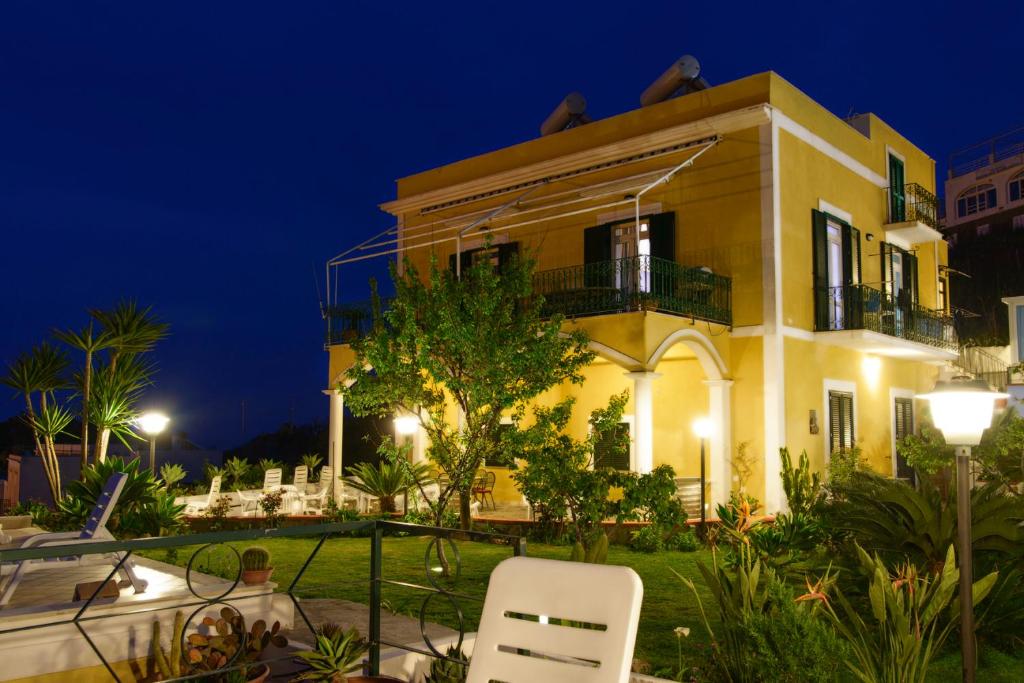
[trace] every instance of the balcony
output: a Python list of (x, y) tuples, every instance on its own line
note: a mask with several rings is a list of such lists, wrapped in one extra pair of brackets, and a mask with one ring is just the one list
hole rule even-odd
[(821, 341), (889, 356), (938, 360), (951, 360), (956, 358), (958, 343), (952, 318), (943, 312), (929, 309), (864, 285), (835, 286), (815, 289), (815, 329)]
[[(373, 323), (373, 313), (372, 300), (367, 300), (330, 306), (325, 313), (326, 332), (325, 339), (327, 345), (347, 344), (365, 335), (371, 330)], [(386, 306), (386, 302), (382, 300), (382, 306)]]
[(727, 325), (731, 325), (731, 279), (705, 269), (688, 267), (663, 259), (647, 256), (638, 256), (537, 272), (534, 277), (534, 292), (545, 297), (544, 312), (548, 315), (559, 313), (569, 318), (639, 311), (654, 311)]

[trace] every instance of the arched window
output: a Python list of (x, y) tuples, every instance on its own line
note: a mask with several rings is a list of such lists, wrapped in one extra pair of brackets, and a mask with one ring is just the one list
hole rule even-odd
[(957, 199), (957, 213), (958, 217), (964, 217), (986, 211), (996, 207), (996, 188), (991, 184), (984, 184), (971, 187), (961, 193)]
[(1008, 189), (1008, 194), (1010, 202), (1020, 201), (1024, 196), (1024, 170), (1009, 180)]

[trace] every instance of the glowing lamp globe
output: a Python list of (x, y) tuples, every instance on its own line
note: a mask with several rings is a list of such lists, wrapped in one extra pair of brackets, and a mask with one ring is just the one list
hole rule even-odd
[(409, 436), (416, 433), (419, 425), (417, 418), (408, 414), (394, 418), (396, 433), (402, 436)]
[(994, 391), (982, 380), (969, 378), (960, 376), (948, 381), (939, 381), (931, 392), (917, 397), (929, 401), (933, 423), (943, 434), (947, 443), (956, 446), (971, 446), (979, 444), (983, 433), (991, 424), (996, 399), (1007, 398), (1007, 394)]
[(155, 436), (163, 432), (170, 420), (168, 416), (158, 412), (148, 412), (139, 416), (135, 421), (137, 426), (145, 433), (151, 436)]
[(705, 439), (709, 438), (712, 435), (713, 427), (711, 420), (705, 416), (694, 420), (692, 427), (695, 434), (698, 438)]

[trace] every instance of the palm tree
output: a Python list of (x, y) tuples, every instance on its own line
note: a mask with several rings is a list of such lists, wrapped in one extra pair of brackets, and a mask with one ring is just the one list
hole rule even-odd
[[(107, 367), (109, 383), (101, 394), (106, 401), (106, 413), (101, 421), (105, 424), (110, 423), (112, 427), (100, 426), (100, 421), (93, 420), (99, 432), (96, 448), (96, 462), (105, 460), (111, 429), (124, 427), (134, 416), (134, 404), (141, 386), (133, 388), (132, 377), (117, 379), (119, 375), (118, 364), (151, 350), (156, 343), (167, 336), (168, 325), (158, 320), (151, 312), (151, 307), (140, 308), (134, 300), (124, 300), (110, 310), (91, 309), (89, 314), (102, 326), (104, 334), (108, 335), (109, 361)], [(146, 374), (142, 386), (150, 383), (149, 378), (155, 368), (146, 365)], [(119, 433), (119, 438), (124, 442), (124, 433)]]
[(368, 463), (359, 463), (351, 466), (349, 470), (354, 476), (345, 478), (346, 483), (356, 489), (379, 499), (381, 513), (396, 512), (396, 498), (418, 483), (430, 477), (430, 467), (425, 463), (417, 463), (411, 464), (381, 460), (377, 468)]
[[(62, 496), (60, 474), (53, 440), (67, 427), (67, 422), (63, 422), (63, 414), (68, 412), (56, 405), (54, 395), (57, 390), (66, 387), (65, 373), (69, 364), (65, 353), (45, 342), (28, 353), (21, 354), (8, 367), (8, 372), (2, 379), (3, 383), (21, 394), (25, 402), (25, 420), (32, 429), (36, 450), (42, 460), (54, 502), (59, 502)], [(38, 395), (38, 413), (35, 404), (34, 395)]]
[(81, 398), (81, 473), (88, 465), (91, 387), (94, 368), (93, 366), (94, 356), (100, 351), (109, 347), (110, 335), (106, 330), (101, 330), (98, 334), (94, 334), (94, 323), (90, 322), (88, 326), (79, 332), (69, 330), (65, 331), (55, 330), (54, 335), (61, 341), (73, 348), (83, 351), (85, 355), (84, 365), (81, 372), (78, 376), (79, 389)]
[(90, 396), (90, 417), (98, 432), (93, 462), (100, 463), (105, 460), (111, 433), (127, 446), (129, 438), (136, 438), (132, 429), (137, 413), (136, 407), (143, 390), (152, 383), (153, 366), (143, 362), (134, 354), (121, 355), (120, 364), (115, 365), (113, 361), (96, 369)]

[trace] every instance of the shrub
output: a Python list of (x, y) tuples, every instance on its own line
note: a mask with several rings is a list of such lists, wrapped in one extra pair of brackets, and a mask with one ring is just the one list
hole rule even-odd
[(794, 513), (809, 514), (817, 508), (823, 497), (824, 492), (820, 475), (816, 472), (812, 472), (806, 451), (802, 451), (799, 458), (798, 466), (794, 469), (788, 448), (781, 448), (780, 453), (782, 470), (781, 475), (783, 488), (786, 495), (790, 511)]
[(631, 533), (630, 549), (635, 551), (647, 553), (655, 553), (664, 550), (664, 544), (661, 530), (654, 524), (649, 524)]
[(669, 536), (665, 541), (665, 545), (666, 549), (681, 552), (694, 552), (698, 550), (701, 545), (696, 533), (688, 529), (683, 529)]
[(266, 517), (267, 525), (272, 528), (276, 528), (278, 525), (282, 516), (280, 511), (283, 503), (283, 491), (279, 490), (265, 492), (259, 499), (258, 504), (263, 511)]
[(160, 477), (168, 489), (174, 489), (186, 476), (186, 470), (180, 464), (172, 463), (164, 463), (160, 469)]

